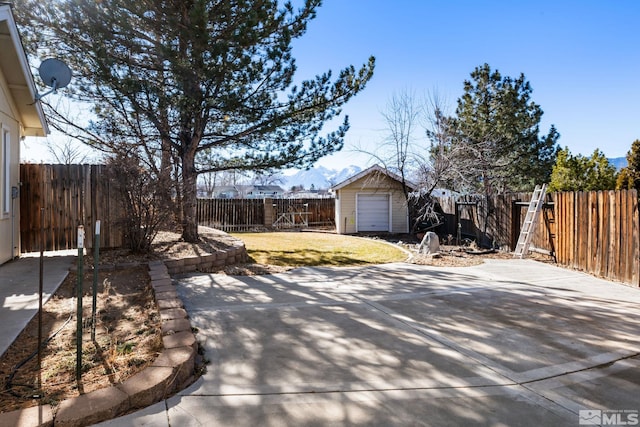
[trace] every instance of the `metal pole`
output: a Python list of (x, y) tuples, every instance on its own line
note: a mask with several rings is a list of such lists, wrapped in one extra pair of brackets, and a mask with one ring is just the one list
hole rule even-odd
[(41, 207), (40, 226), (40, 249), (39, 272), (39, 288), (38, 333), (37, 363), (38, 371), (38, 389), (42, 387), (41, 378), (42, 356), (41, 352), (42, 348), (42, 326), (43, 296), (43, 287), (44, 265), (44, 225), (45, 209)]
[(76, 379), (79, 383), (81, 379), (82, 353), (82, 303), (83, 291), (82, 287), (83, 277), (83, 260), (84, 238), (84, 227), (81, 225), (78, 226), (78, 257), (77, 264), (78, 268), (77, 279), (77, 323), (76, 350), (77, 354), (76, 361)]
[(93, 283), (92, 292), (92, 310), (91, 333), (91, 340), (95, 341), (96, 318), (97, 302), (97, 290), (98, 274), (99, 256), (100, 234), (100, 220), (97, 220), (95, 226), (95, 233), (93, 249), (94, 253)]

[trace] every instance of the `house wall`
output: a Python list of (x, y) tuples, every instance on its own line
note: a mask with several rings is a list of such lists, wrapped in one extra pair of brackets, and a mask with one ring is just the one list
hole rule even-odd
[[(10, 260), (19, 255), (19, 229), (20, 219), (19, 204), (17, 199), (12, 199), (11, 187), (19, 188), (20, 130), (19, 123), (15, 113), (16, 109), (11, 100), (7, 83), (0, 71), (0, 264)], [(9, 142), (8, 147), (4, 145), (6, 138)], [(5, 172), (8, 166), (8, 176)]]
[(372, 174), (355, 181), (344, 187), (337, 190), (335, 204), (336, 202), (336, 229), (338, 234), (351, 234), (357, 232), (357, 194), (389, 194), (391, 202), (390, 210), (391, 218), (391, 233), (406, 233), (409, 231), (408, 220), (408, 211), (406, 201), (402, 190), (401, 183), (392, 179), (387, 176), (372, 176)]

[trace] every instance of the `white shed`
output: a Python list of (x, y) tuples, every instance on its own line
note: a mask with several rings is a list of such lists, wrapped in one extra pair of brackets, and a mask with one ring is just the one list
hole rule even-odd
[[(375, 165), (363, 171), (332, 187), (335, 194), (335, 217), (337, 233), (342, 234), (386, 232), (390, 233), (407, 233), (409, 229), (408, 207), (402, 188), (402, 178), (378, 165)], [(406, 182), (409, 192), (417, 189), (414, 183)]]

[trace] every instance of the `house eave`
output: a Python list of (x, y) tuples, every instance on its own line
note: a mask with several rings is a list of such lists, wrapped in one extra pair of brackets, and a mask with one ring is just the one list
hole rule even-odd
[(13, 15), (10, 5), (0, 3), (0, 68), (4, 77), (16, 110), (15, 112), (21, 124), (24, 136), (47, 136), (49, 130), (41, 103), (37, 100), (37, 90)]

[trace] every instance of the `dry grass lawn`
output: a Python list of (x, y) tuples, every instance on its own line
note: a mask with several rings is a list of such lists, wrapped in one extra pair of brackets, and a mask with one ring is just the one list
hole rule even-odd
[(307, 232), (271, 232), (267, 233), (236, 233), (232, 235), (244, 242), (249, 255), (257, 264), (265, 264), (294, 267), (309, 266), (349, 266), (401, 262), (407, 260), (407, 254), (399, 248), (380, 240), (333, 234), (329, 233)]

